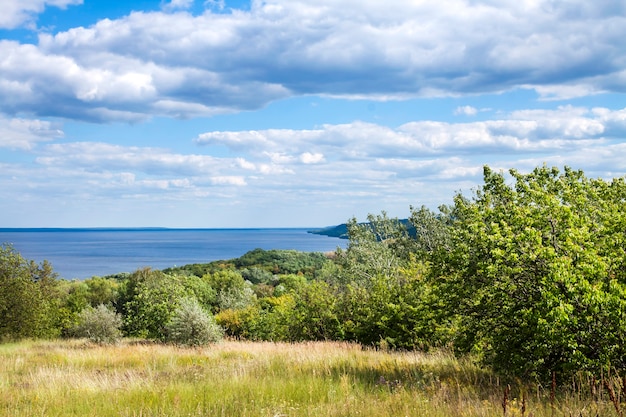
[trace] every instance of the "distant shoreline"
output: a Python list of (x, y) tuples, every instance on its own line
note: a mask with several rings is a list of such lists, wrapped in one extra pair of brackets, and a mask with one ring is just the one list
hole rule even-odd
[(79, 232), (84, 231), (91, 232), (95, 231), (99, 232), (132, 231), (202, 231), (235, 231), (258, 230), (283, 230), (306, 231), (323, 230), (309, 227), (243, 227), (239, 228), (235, 227), (213, 228), (193, 228), (147, 227), (28, 227), (0, 227), (0, 232)]
[(39, 263), (46, 259), (61, 277), (68, 279), (80, 279), (132, 271), (145, 267), (161, 269), (182, 265), (232, 259), (256, 248), (265, 249), (293, 250), (305, 252), (327, 252), (346, 245), (344, 241), (330, 236), (316, 235), (308, 232), (314, 228), (187, 229), (162, 228), (0, 228), (0, 244), (9, 244), (25, 258)]

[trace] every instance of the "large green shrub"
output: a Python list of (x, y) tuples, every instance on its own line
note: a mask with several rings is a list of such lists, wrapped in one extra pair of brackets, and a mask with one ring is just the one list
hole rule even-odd
[(213, 312), (217, 312), (229, 309), (240, 309), (245, 308), (253, 304), (256, 297), (249, 283), (245, 281), (241, 273), (235, 270), (222, 270), (211, 274), (207, 274), (203, 278), (216, 293), (215, 303), (213, 306)]
[(450, 250), (440, 251), (433, 269), (441, 294), (447, 298), (448, 311), (457, 316), (459, 328), (455, 346), (462, 351), (474, 351), (499, 372), (519, 376), (549, 378), (553, 371), (562, 377), (579, 370), (601, 373), (613, 368), (623, 370), (626, 366), (626, 252), (624, 248), (626, 225), (626, 185), (623, 178), (608, 181), (586, 178), (581, 171), (541, 167), (526, 175), (511, 169), (512, 184), (508, 185), (504, 173), (497, 173), (486, 167), (483, 185), (470, 200), (458, 194), (455, 200), (454, 216), (456, 220)]
[(121, 331), (122, 321), (121, 317), (114, 311), (105, 305), (101, 304), (94, 308), (90, 306), (86, 308), (79, 314), (78, 323), (75, 327), (73, 332), (74, 336), (86, 338), (96, 343), (102, 344), (107, 343), (114, 343), (118, 341), (122, 335)]
[(415, 263), (412, 267), (401, 270), (403, 274), (396, 276), (379, 275), (371, 279), (368, 287), (348, 284), (342, 293), (337, 309), (346, 339), (370, 346), (385, 346), (398, 349), (426, 349), (434, 345), (441, 345), (444, 333), (433, 314), (430, 288), (424, 280), (426, 268), (423, 264)]
[(180, 277), (168, 275), (158, 271), (147, 269), (141, 269), (132, 274), (122, 287), (120, 291), (120, 306), (124, 320), (124, 331), (128, 336), (146, 337), (152, 339), (163, 339), (165, 335), (165, 326), (176, 309), (180, 300), (184, 298), (193, 296), (192, 291), (184, 286)]
[(187, 298), (180, 301), (179, 305), (175, 310), (165, 328), (166, 336), (166, 340), (176, 344), (192, 346), (200, 346), (219, 341), (223, 338), (224, 332), (222, 328), (217, 324), (213, 316), (202, 308), (202, 306), (194, 299)]

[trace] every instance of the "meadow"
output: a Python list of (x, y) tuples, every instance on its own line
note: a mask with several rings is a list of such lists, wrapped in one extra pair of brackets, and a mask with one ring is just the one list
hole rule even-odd
[(0, 345), (0, 415), (9, 416), (366, 416), (605, 416), (621, 416), (622, 381), (616, 378), (599, 381), (579, 378), (555, 392), (552, 387), (530, 382), (505, 383), (468, 359), (458, 359), (446, 352), (397, 352), (366, 349), (357, 344), (334, 342), (281, 343), (226, 341), (198, 348), (187, 348), (132, 339), (126, 339), (114, 345), (98, 345), (81, 340), (25, 341)]

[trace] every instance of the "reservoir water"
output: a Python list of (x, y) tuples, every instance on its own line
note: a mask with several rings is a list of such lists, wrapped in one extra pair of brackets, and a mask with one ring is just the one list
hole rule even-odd
[(114, 229), (0, 229), (0, 244), (10, 244), (26, 259), (39, 263), (45, 260), (49, 261), (62, 279), (80, 279), (124, 272), (131, 272), (143, 267), (158, 269), (195, 263), (204, 263), (216, 260), (225, 260), (238, 257), (253, 249), (291, 249), (310, 252), (322, 252), (333, 251), (338, 247), (346, 247), (346, 240), (308, 233), (308, 229), (165, 229), (158, 228), (142, 229), (125, 228)]

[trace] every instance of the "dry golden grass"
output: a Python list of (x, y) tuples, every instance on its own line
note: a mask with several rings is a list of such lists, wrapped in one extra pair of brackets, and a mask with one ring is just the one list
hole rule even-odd
[[(100, 346), (75, 341), (42, 341), (0, 345), (0, 416), (336, 416), (503, 416), (503, 388), (494, 376), (467, 361), (459, 360), (444, 352), (425, 353), (413, 352), (384, 352), (365, 349), (353, 344), (325, 342), (291, 344), (283, 343), (225, 342), (202, 348), (186, 348), (128, 340), (114, 346)], [(541, 390), (528, 395), (523, 414), (527, 416), (606, 416), (617, 415), (610, 401), (591, 401), (576, 397), (576, 393), (561, 395), (553, 410), (548, 394)], [(522, 415), (523, 404), (515, 388), (507, 401), (507, 416)]]

